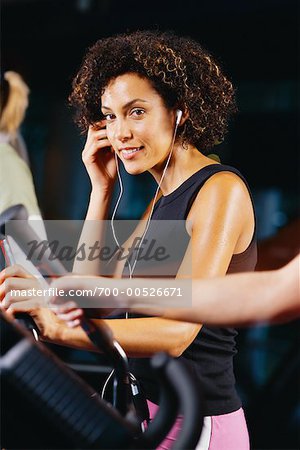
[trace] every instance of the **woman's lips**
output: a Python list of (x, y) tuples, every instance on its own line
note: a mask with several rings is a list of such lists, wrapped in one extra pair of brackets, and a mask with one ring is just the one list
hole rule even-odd
[(134, 158), (138, 152), (140, 152), (144, 147), (142, 146), (140, 147), (133, 147), (121, 150), (122, 155), (125, 160), (129, 160)]

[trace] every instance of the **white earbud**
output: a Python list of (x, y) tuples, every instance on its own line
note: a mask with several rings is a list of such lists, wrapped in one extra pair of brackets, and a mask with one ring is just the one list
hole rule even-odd
[(178, 126), (182, 117), (182, 110), (178, 109), (176, 112), (176, 126)]

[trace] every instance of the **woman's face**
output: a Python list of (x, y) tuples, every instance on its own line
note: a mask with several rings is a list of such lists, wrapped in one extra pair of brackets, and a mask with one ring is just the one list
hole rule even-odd
[(106, 88), (101, 98), (102, 106), (102, 112), (106, 119), (107, 136), (117, 154), (123, 162), (126, 170), (131, 174), (138, 174), (151, 169), (160, 170), (170, 150), (176, 121), (175, 112), (167, 109), (162, 98), (152, 86), (149, 80), (134, 73), (128, 73), (118, 77), (110, 82)]

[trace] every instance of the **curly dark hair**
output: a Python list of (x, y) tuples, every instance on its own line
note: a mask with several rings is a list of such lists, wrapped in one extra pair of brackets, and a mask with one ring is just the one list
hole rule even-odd
[(163, 99), (168, 108), (179, 108), (188, 112), (189, 116), (186, 122), (180, 131), (182, 139), (186, 142), (194, 145), (202, 151), (207, 150), (222, 141), (227, 131), (229, 116), (237, 110), (234, 97), (234, 89), (231, 83), (224, 75), (212, 56), (196, 42), (189, 38), (177, 36), (171, 32), (147, 31), (138, 31), (133, 33), (119, 35), (99, 40), (89, 49), (75, 78), (72, 85), (73, 90), (69, 98), (71, 105), (75, 106), (77, 113), (74, 119), (85, 133), (89, 125), (97, 122), (101, 117), (101, 96), (110, 81), (120, 75), (131, 72), (139, 74), (147, 78)]

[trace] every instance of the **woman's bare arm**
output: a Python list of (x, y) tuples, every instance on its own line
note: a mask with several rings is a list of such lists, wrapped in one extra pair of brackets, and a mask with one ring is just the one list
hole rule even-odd
[(194, 280), (192, 291), (193, 302), (191, 308), (167, 308), (167, 299), (161, 300), (161, 305), (150, 309), (145, 298), (134, 298), (131, 302), (131, 309), (150, 314), (155, 314), (172, 319), (224, 326), (244, 326), (259, 322), (269, 321), (273, 323), (286, 322), (300, 317), (300, 286), (299, 282), (300, 266), (300, 257), (299, 255), (286, 266), (278, 270), (261, 272), (234, 274), (212, 280)]
[[(240, 241), (244, 228), (243, 215), (240, 214), (241, 209), (246, 203), (245, 198), (245, 192), (239, 181), (233, 176), (218, 177), (218, 182), (209, 183), (196, 201), (191, 243), (188, 249), (174, 286), (184, 282), (180, 278), (184, 272), (185, 260), (192, 258), (192, 274), (193, 280), (199, 278), (213, 278), (225, 274), (233, 252)], [(169, 322), (162, 319), (142, 318), (144, 319), (114, 320), (107, 322), (120, 342), (130, 354), (138, 354), (142, 356), (163, 349), (168, 351), (175, 356), (179, 356), (193, 340), (201, 328), (200, 321), (195, 325), (186, 323), (184, 329), (180, 328), (175, 321)], [(99, 283), (111, 288), (116, 287), (120, 290), (126, 290), (126, 287), (149, 287), (153, 283), (167, 287), (172, 287), (172, 280), (149, 280), (145, 279), (121, 280), (100, 280), (94, 279), (91, 285), (89, 280), (82, 281), (87, 287)], [(161, 298), (152, 298), (142, 297), (141, 304), (148, 301), (161, 301)], [(56, 282), (55, 286), (67, 286), (68, 281), (63, 279)], [(101, 305), (105, 307), (114, 306), (113, 300)], [(205, 217), (197, 212), (204, 209), (208, 211)], [(250, 241), (254, 226), (248, 233), (248, 241)], [(166, 305), (175, 300), (166, 297)], [(205, 206), (213, 203), (213, 207), (207, 208)], [(130, 298), (125, 299), (126, 306)], [(181, 346), (177, 345), (181, 339)], [(191, 293), (188, 294), (191, 300)], [(183, 300), (188, 300), (186, 296)]]

